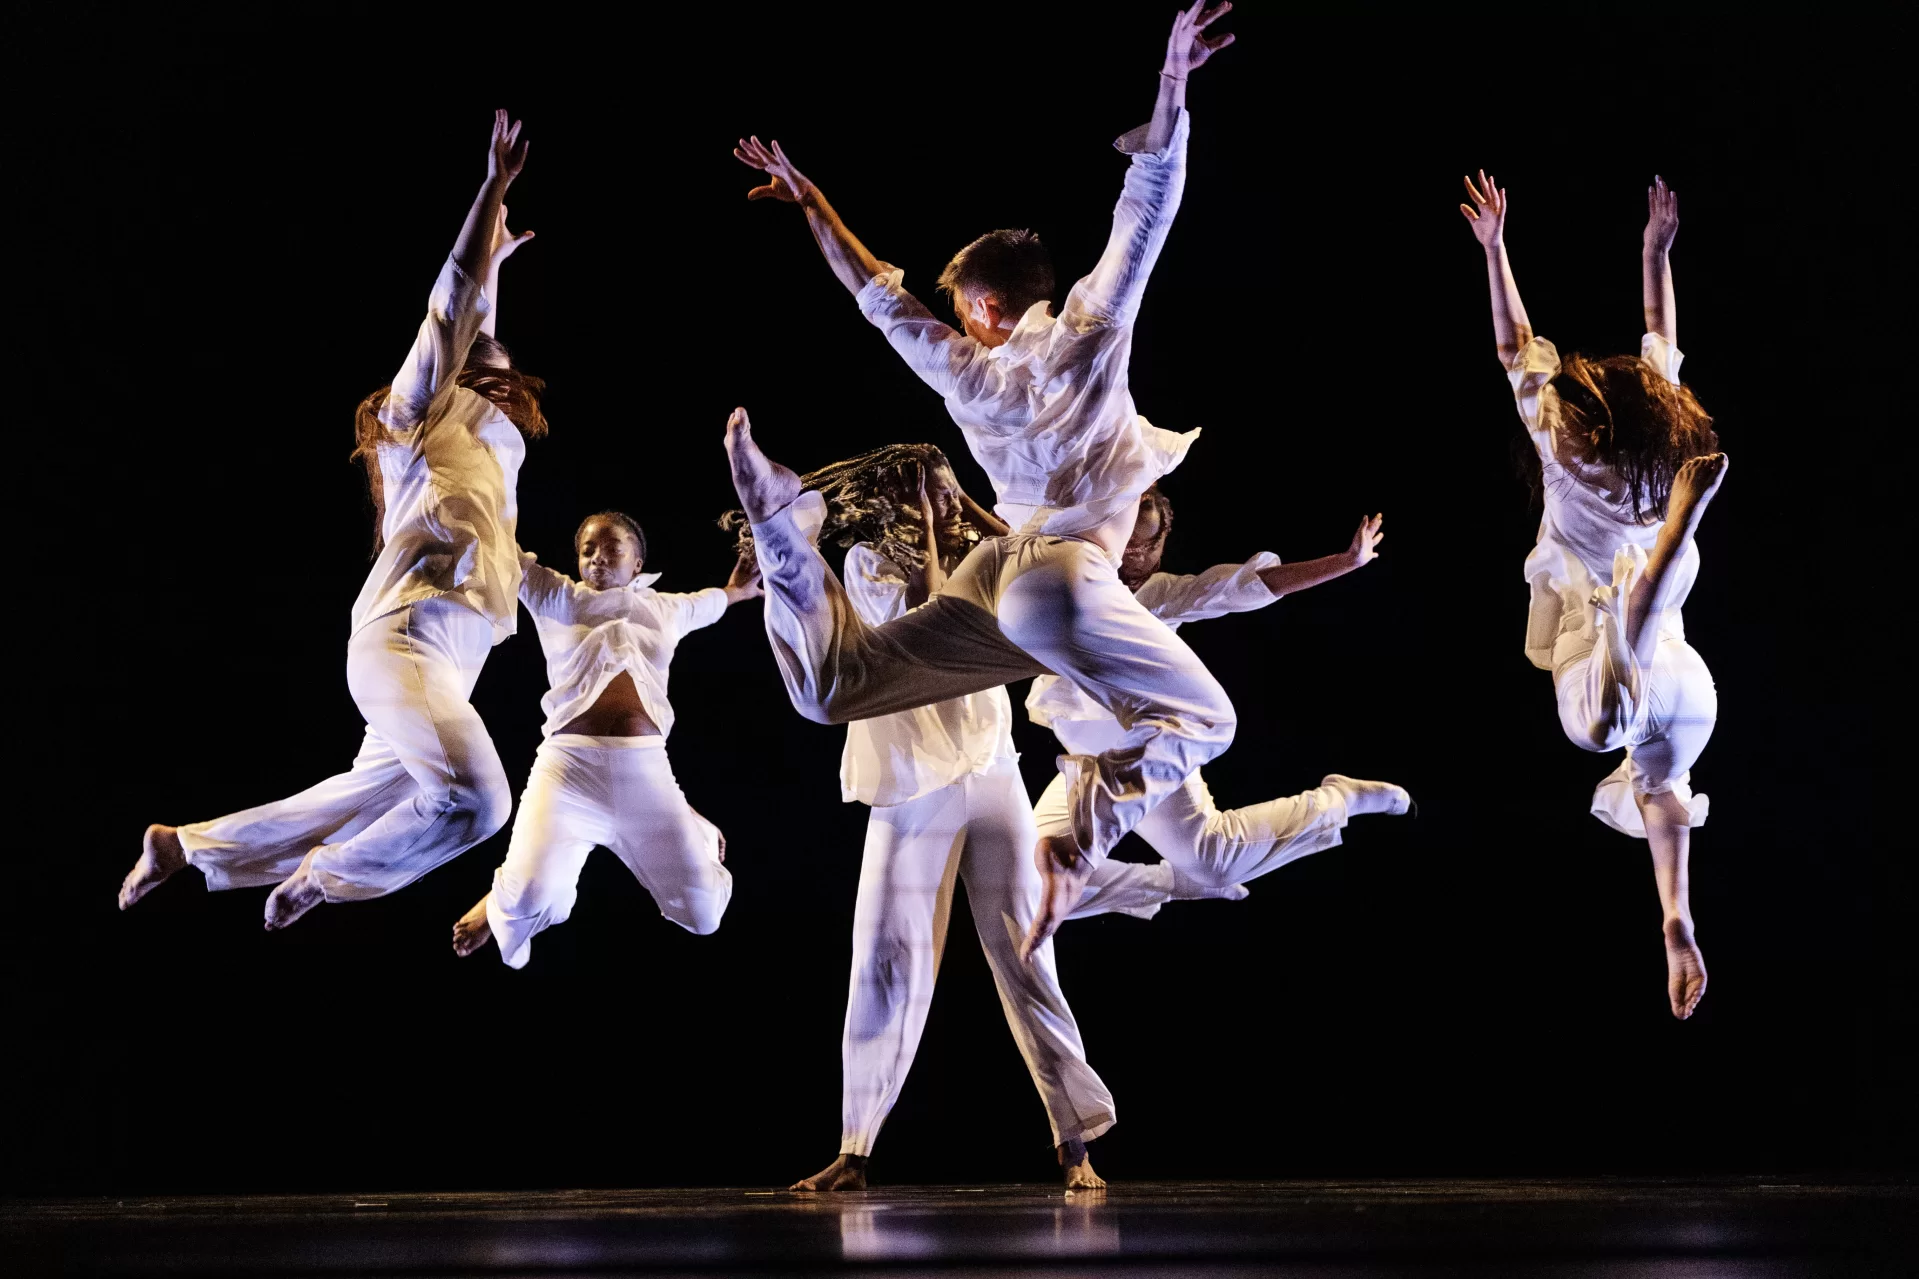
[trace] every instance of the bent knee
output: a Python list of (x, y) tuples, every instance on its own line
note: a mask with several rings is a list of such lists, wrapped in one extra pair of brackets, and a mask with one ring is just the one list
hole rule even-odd
[(1580, 720), (1562, 720), (1562, 727), (1568, 739), (1576, 746), (1589, 752), (1604, 753), (1619, 749), (1626, 744), (1624, 732), (1610, 720), (1599, 719), (1590, 721)]
[(511, 816), (512, 806), (511, 789), (503, 774), (456, 780), (448, 798), (453, 807), (470, 815), (475, 840), (486, 839), (505, 827)]
[(523, 878), (502, 872), (496, 875), (492, 893), (493, 905), (504, 918), (514, 920), (544, 918), (549, 924), (563, 922), (569, 915), (575, 897), (571, 886), (544, 883), (536, 878)]

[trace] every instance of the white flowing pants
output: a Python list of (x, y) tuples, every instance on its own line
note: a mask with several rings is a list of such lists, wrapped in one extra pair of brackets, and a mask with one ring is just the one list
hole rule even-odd
[[(1307, 855), (1340, 845), (1348, 814), (1344, 797), (1334, 788), (1324, 787), (1234, 810), (1219, 811), (1200, 773), (1196, 769), (1136, 826), (1135, 832), (1185, 877), (1203, 887), (1215, 889), (1245, 883)], [(1099, 752), (1123, 733), (1112, 721), (1061, 721), (1051, 726), (1063, 746), (1075, 755)], [(1036, 817), (1041, 823), (1065, 810), (1068, 800), (1063, 776), (1054, 778), (1036, 804)]]
[(202, 871), (211, 890), (279, 883), (304, 863), (329, 902), (367, 899), (394, 892), (495, 833), (506, 824), (511, 805), (510, 787), (491, 739), (468, 698), (492, 644), (491, 624), (462, 602), (432, 597), (369, 623), (348, 642), (348, 687), (368, 726), (353, 767), (291, 798), (178, 829), (189, 862)]
[(605, 737), (557, 733), (542, 742), (521, 801), (505, 862), (497, 869), (485, 910), (503, 961), (513, 969), (526, 965), (534, 935), (567, 919), (576, 900), (578, 877), (592, 848), (602, 845), (616, 854), (653, 897), (665, 918), (698, 935), (717, 931), (732, 892), (732, 877), (720, 860), (720, 832), (689, 806), (671, 769), (662, 736)]
[(820, 498), (808, 494), (753, 531), (766, 589), (765, 625), (792, 703), (806, 718), (825, 723), (847, 722), (930, 704), (1050, 671), (1072, 680), (1126, 728), (1112, 748), (1094, 757), (1064, 756), (1068, 804), (1037, 828), (1044, 835), (1072, 834), (1095, 862), (1190, 774), (1231, 745), (1235, 716), (1226, 693), (1181, 639), (1137, 602), (1099, 546), (1081, 539), (1019, 534), (985, 540), (956, 568), (935, 600), (877, 628), (860, 619), (811, 538)]
[(964, 879), (977, 931), (1007, 1019), (1048, 1114), (1054, 1142), (1097, 1137), (1115, 1122), (1112, 1095), (1087, 1063), (1078, 1027), (1058, 983), (1051, 939), (1025, 964), (1017, 953), (1039, 898), (1032, 810), (1016, 767), (1009, 763), (902, 804), (871, 809), (854, 920), (852, 967), (843, 1042), (843, 1153), (869, 1155), (910, 1069), (923, 1031), (945, 940), (956, 876)]

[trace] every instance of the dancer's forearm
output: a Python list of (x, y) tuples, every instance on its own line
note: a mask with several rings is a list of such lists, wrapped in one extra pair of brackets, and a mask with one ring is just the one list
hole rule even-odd
[(1489, 288), (1496, 345), (1502, 364), (1509, 364), (1522, 346), (1532, 339), (1533, 331), (1514, 279), (1510, 263), (1502, 241), (1486, 247)]
[(1180, 112), (1185, 107), (1186, 74), (1162, 69), (1158, 77), (1158, 89), (1144, 150), (1153, 153), (1160, 152), (1171, 142)]
[(494, 247), (494, 231), (500, 219), (499, 211), (511, 179), (501, 175), (489, 176), (476, 197), (456, 240), (452, 255), (454, 262), (471, 280), (488, 279)]
[(801, 198), (809, 228), (830, 268), (843, 285), (856, 294), (885, 269), (883, 264), (870, 253), (859, 239), (849, 230), (825, 197), (817, 188), (813, 188)]
[(1310, 560), (1282, 564), (1260, 571), (1258, 576), (1275, 595), (1291, 594), (1335, 579), (1353, 571), (1360, 566), (1350, 554), (1342, 553)]
[(1668, 250), (1647, 245), (1642, 253), (1642, 292), (1645, 330), (1662, 336), (1670, 345), (1676, 346), (1676, 301)]

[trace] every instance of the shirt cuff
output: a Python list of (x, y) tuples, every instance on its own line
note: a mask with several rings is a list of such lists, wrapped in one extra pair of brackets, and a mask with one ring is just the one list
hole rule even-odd
[(1642, 336), (1641, 358), (1675, 385), (1680, 383), (1680, 367), (1684, 357), (1682, 352), (1662, 335), (1650, 332)]
[(1179, 110), (1172, 137), (1160, 151), (1146, 151), (1146, 145), (1152, 126), (1150, 121), (1122, 135), (1114, 141), (1114, 148), (1129, 156), (1164, 161), (1185, 148), (1190, 133), (1190, 115), (1183, 106)]
[(856, 295), (856, 302), (862, 314), (870, 320), (883, 315), (889, 315), (897, 308), (897, 300), (903, 292), (903, 269), (891, 268), (875, 275)]

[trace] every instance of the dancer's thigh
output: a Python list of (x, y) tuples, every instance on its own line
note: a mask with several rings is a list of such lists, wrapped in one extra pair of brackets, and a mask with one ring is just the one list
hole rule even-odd
[(462, 604), (444, 598), (421, 601), (363, 630), (349, 645), (348, 686), (361, 713), (424, 794), (436, 801), (460, 791), (456, 802), (497, 804), (509, 794), (503, 767), (480, 716), (467, 700), (492, 639), (488, 621)]
[(515, 816), (507, 854), (495, 877), (495, 890), (507, 915), (517, 915), (551, 911), (559, 919), (570, 913), (580, 872), (592, 849), (613, 839), (612, 815), (604, 798), (605, 786), (591, 759), (554, 746), (550, 740), (541, 746)]
[(996, 951), (1011, 957), (1035, 915), (1041, 885), (1034, 855), (1038, 839), (1034, 810), (1016, 766), (1004, 766), (994, 771), (969, 777), (964, 783), (970, 794), (962, 867), (975, 924), (990, 955)]
[(1717, 718), (1716, 686), (1703, 659), (1686, 641), (1663, 635), (1657, 648), (1648, 687), (1648, 727), (1645, 738), (1633, 744), (1630, 751), (1637, 775), (1635, 785), (1646, 791), (1664, 790), (1693, 767), (1711, 737)]
[(653, 897), (666, 918), (698, 934), (715, 932), (730, 900), (733, 879), (719, 859), (718, 831), (689, 805), (673, 773), (664, 747), (626, 748), (604, 751), (613, 760), (615, 822), (606, 842)]

